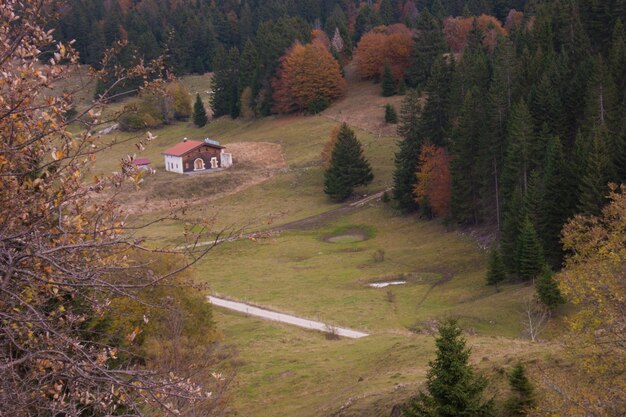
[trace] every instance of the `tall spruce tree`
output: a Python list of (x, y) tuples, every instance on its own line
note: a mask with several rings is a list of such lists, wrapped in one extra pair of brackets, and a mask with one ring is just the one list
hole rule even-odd
[(516, 275), (518, 270), (517, 258), (518, 236), (521, 225), (525, 215), (522, 192), (520, 187), (518, 186), (513, 193), (505, 211), (500, 238), (502, 255), (508, 273), (512, 275)]
[(587, 214), (599, 214), (600, 210), (604, 205), (606, 201), (607, 189), (607, 185), (611, 177), (611, 169), (612, 167), (606, 146), (607, 136), (606, 128), (596, 127), (591, 134), (591, 139), (589, 144), (584, 167), (584, 171), (579, 183), (579, 194), (578, 211)]
[(451, 132), (450, 123), (451, 92), (452, 76), (452, 72), (444, 57), (438, 57), (435, 61), (432, 68), (432, 73), (426, 85), (425, 90), (428, 99), (425, 103), (421, 118), (421, 129), (425, 137), (433, 144), (440, 147), (444, 147), (449, 145)]
[(537, 277), (542, 271), (544, 264), (543, 250), (533, 224), (528, 214), (526, 214), (521, 224), (517, 241), (517, 273), (520, 279), (525, 280), (531, 280)]
[(398, 133), (402, 138), (399, 144), (395, 157), (395, 168), (393, 176), (394, 183), (393, 196), (401, 209), (408, 211), (415, 210), (417, 207), (413, 193), (416, 181), (416, 177), (415, 173), (417, 169), (423, 140), (422, 133), (420, 127), (420, 112), (421, 108), (419, 94), (414, 90), (409, 90), (402, 103), (399, 120)]
[(544, 165), (544, 193), (541, 203), (542, 218), (539, 227), (540, 234), (545, 252), (546, 259), (552, 267), (558, 268), (562, 264), (563, 253), (560, 238), (561, 230), (566, 221), (574, 212), (576, 201), (576, 184), (568, 165), (564, 158), (563, 149), (560, 138), (552, 135), (548, 140)]
[(566, 301), (559, 288), (557, 282), (554, 278), (554, 274), (550, 268), (546, 265), (543, 270), (542, 273), (536, 281), (535, 286), (537, 297), (545, 306), (552, 310), (565, 303)]
[(432, 65), (435, 61), (445, 50), (445, 44), (441, 27), (439, 21), (425, 9), (420, 15), (417, 22), (417, 32), (410, 59), (410, 66), (407, 72), (408, 80), (409, 84), (413, 87), (423, 85), (430, 77)]
[(386, 59), (384, 63), (384, 68), (381, 81), (382, 91), (382, 95), (385, 97), (389, 97), (394, 95), (396, 91), (395, 82), (392, 74), (390, 65), (388, 60)]
[(536, 399), (535, 401), (534, 387), (526, 375), (524, 366), (518, 362), (512, 370), (509, 376), (509, 382), (511, 393), (504, 406), (506, 412), (506, 416), (511, 417), (523, 417), (528, 415), (528, 414), (535, 405)]
[(506, 279), (506, 268), (502, 259), (499, 248), (495, 247), (490, 252), (488, 268), (486, 279), (487, 285), (493, 285), (498, 293), (498, 284), (502, 282)]
[(349, 197), (356, 186), (369, 184), (374, 178), (370, 165), (363, 155), (363, 151), (360, 143), (351, 129), (344, 123), (341, 127), (338, 134), (336, 142), (331, 154), (331, 158), (329, 167), (325, 173), (324, 182), (324, 192), (334, 200), (340, 201)]
[(194, 104), (193, 119), (194, 124), (198, 127), (202, 127), (206, 125), (208, 121), (207, 114), (203, 103), (199, 94), (196, 94), (196, 99)]
[(536, 153), (538, 147), (536, 136), (534, 132), (532, 118), (528, 108), (524, 101), (520, 101), (513, 108), (509, 122), (507, 137), (508, 141), (502, 176), (502, 191), (505, 203), (508, 201), (514, 189), (519, 185), (523, 193), (526, 193), (532, 165), (532, 159)]
[(456, 321), (450, 320), (441, 325), (438, 336), (435, 341), (437, 349), (436, 359), (430, 362), (430, 368), (427, 375), (426, 388), (428, 392), (420, 392), (416, 398), (412, 399), (403, 411), (404, 417), (436, 417), (453, 416), (476, 417), (490, 417), (495, 416), (493, 400), (483, 400), (483, 393), (488, 381), (483, 377), (477, 375), (469, 362), (470, 349), (466, 348), (466, 342), (462, 335)]
[(478, 90), (473, 88), (466, 95), (453, 141), (452, 150), (454, 157), (451, 163), (452, 185), (452, 201), (451, 205), (453, 219), (462, 224), (477, 224), (482, 220), (480, 206), (480, 179), (479, 164), (480, 144), (485, 132), (484, 117), (484, 110)]

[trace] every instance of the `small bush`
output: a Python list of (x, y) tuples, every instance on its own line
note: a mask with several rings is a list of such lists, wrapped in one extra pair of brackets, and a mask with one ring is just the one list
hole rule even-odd
[(399, 121), (398, 120), (397, 114), (395, 109), (391, 104), (387, 104), (386, 106), (385, 104), (385, 122), (389, 124), (395, 124)]
[(383, 194), (381, 199), (383, 203), (389, 203), (391, 199), (387, 191), (386, 190)]
[(327, 99), (321, 98), (323, 99), (319, 99), (315, 100), (309, 102), (307, 106), (307, 113), (312, 114), (317, 114), (329, 107), (330, 103), (331, 102)]

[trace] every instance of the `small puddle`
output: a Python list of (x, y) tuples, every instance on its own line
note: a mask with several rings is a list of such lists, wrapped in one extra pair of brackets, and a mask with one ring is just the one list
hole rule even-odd
[(368, 284), (369, 287), (378, 288), (382, 288), (393, 285), (403, 285), (407, 283), (407, 281), (388, 281), (386, 282), (380, 282), (372, 283)]

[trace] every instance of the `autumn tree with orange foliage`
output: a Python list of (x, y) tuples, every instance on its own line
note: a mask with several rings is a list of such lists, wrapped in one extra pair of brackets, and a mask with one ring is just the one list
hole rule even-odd
[(364, 35), (359, 42), (356, 49), (355, 58), (355, 63), (362, 79), (378, 78), (382, 75), (386, 59), (390, 64), (393, 77), (397, 80), (403, 77), (410, 64), (410, 56), (413, 43), (412, 37), (412, 33), (404, 24), (396, 24), (388, 26), (379, 26)]
[(431, 210), (435, 217), (444, 217), (449, 215), (451, 195), (451, 176), (449, 166), (450, 159), (445, 150), (433, 145), (424, 145), (421, 150), (418, 170), (416, 174), (417, 178), (417, 182), (414, 191), (415, 197), (418, 204), (422, 205), (426, 204)]
[(346, 89), (346, 82), (342, 77), (339, 65), (330, 53), (320, 41), (305, 45), (298, 42), (291, 47), (281, 59), (281, 64), (277, 77), (272, 82), (274, 104), (271, 110), (276, 113), (290, 113), (298, 111), (315, 111), (320, 109), (320, 105), (328, 105), (332, 100), (341, 96)]
[(503, 27), (500, 21), (493, 16), (483, 14), (478, 17), (470, 17), (466, 18), (458, 17), (449, 17), (444, 20), (444, 35), (446, 44), (453, 53), (462, 53), (467, 45), (468, 35), (472, 28), (474, 20), (476, 20), (477, 26), (483, 33), (483, 45), (493, 52), (499, 36), (506, 36), (507, 32)]

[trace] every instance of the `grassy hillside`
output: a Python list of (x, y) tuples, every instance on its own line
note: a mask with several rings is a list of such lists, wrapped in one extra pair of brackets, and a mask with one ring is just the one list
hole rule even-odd
[[(236, 347), (241, 365), (230, 404), (234, 416), (387, 416), (392, 406), (413, 395), (424, 379), (434, 348), (431, 335), (438, 321), (453, 315), (468, 332), (474, 360), (484, 370), (500, 380), (511, 362), (520, 359), (540, 359), (551, 347), (532, 345), (522, 339), (521, 311), (524, 300), (534, 292), (530, 286), (508, 285), (499, 293), (484, 285), (486, 254), (473, 239), (435, 222), (398, 214), (391, 206), (375, 200), (364, 207), (339, 216), (322, 216), (314, 223), (253, 239), (247, 239), (221, 244), (193, 268), (198, 281), (207, 284), (212, 293), (298, 315), (369, 332), (373, 335), (357, 340), (328, 340), (325, 335), (219, 310), (215, 313), (226, 342)], [(356, 82), (343, 100), (319, 116), (271, 117), (248, 123), (223, 119), (213, 121), (200, 130), (189, 123), (177, 123), (152, 132), (159, 137), (137, 156), (150, 158), (157, 173), (146, 175), (141, 190), (125, 190), (121, 198), (137, 223), (153, 220), (184, 204), (189, 208), (181, 220), (158, 224), (143, 231), (148, 236), (171, 246), (179, 245), (184, 227), (203, 220), (211, 222), (206, 238), (221, 230), (262, 230), (329, 211), (341, 206), (328, 200), (323, 193), (323, 167), (319, 156), (337, 120), (348, 120), (353, 126), (373, 167), (375, 180), (368, 188), (357, 190), (357, 195), (385, 189), (391, 184), (396, 139), (392, 127), (379, 125), (382, 115), (378, 86)], [(193, 176), (165, 173), (161, 151), (185, 138), (200, 140), (208, 136), (231, 148), (236, 166), (219, 173)], [(103, 137), (103, 141), (121, 143), (100, 153), (93, 174), (116, 170), (122, 156), (136, 153), (136, 135), (117, 132)], [(207, 78), (195, 77), (182, 80), (193, 91), (206, 91)], [(368, 283), (404, 279), (407, 284), (383, 288), (369, 288)]]

